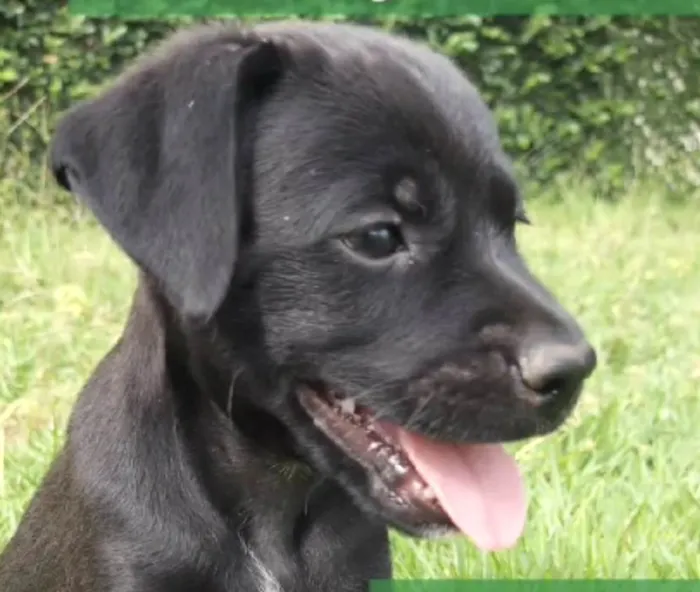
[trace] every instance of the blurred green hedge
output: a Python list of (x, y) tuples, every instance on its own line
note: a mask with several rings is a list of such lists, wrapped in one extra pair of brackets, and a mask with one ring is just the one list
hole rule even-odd
[[(372, 23), (425, 41), (455, 59), (477, 84), (499, 118), (504, 144), (528, 178), (546, 182), (559, 173), (572, 170), (595, 179), (601, 187), (617, 188), (631, 178), (650, 172), (663, 176), (680, 192), (700, 182), (692, 160), (699, 139), (700, 101), (700, 18), (467, 17), (444, 20), (393, 19)], [(88, 96), (146, 47), (188, 20), (130, 22), (88, 20), (71, 16), (58, 2), (45, 0), (6, 0), (0, 7), (0, 166), (5, 166), (5, 174), (19, 174), (14, 164), (24, 159), (41, 160), (57, 112), (75, 100)]]

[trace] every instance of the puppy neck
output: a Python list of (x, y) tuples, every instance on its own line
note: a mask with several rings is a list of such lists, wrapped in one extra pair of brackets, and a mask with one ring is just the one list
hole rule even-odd
[(181, 446), (188, 450), (196, 465), (192, 469), (198, 476), (203, 492), (230, 524), (232, 517), (244, 532), (251, 528), (250, 538), (257, 538), (255, 523), (263, 521), (259, 526), (283, 537), (285, 532), (291, 537), (299, 522), (310, 520), (309, 507), (320, 477), (294, 454), (293, 445), (282, 426), (273, 418), (251, 404), (262, 389), (275, 387), (256, 380), (243, 355), (220, 341), (222, 328), (214, 322), (199, 323), (183, 318), (166, 301), (147, 277), (142, 277), (135, 295), (129, 320), (122, 339), (136, 358), (141, 357), (159, 378), (155, 389), (140, 389), (133, 409), (152, 409), (155, 402), (168, 412), (158, 415), (174, 419)]

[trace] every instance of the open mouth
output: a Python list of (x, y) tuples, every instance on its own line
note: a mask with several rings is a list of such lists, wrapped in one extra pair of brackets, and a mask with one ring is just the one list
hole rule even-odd
[(485, 550), (497, 550), (513, 546), (524, 529), (527, 504), (523, 484), (517, 464), (501, 445), (440, 442), (409, 431), (397, 425), (377, 420), (371, 411), (338, 392), (325, 389), (305, 387), (297, 391), (300, 403), (320, 430), (348, 456), (363, 467), (369, 477), (374, 499), (387, 510), (401, 520), (427, 527), (447, 527), (465, 534), (479, 547)]

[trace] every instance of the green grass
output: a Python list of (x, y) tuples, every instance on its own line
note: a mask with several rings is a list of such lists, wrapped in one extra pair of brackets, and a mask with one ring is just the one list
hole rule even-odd
[[(395, 560), (398, 577), (545, 578), (700, 578), (700, 253), (700, 208), (691, 204), (665, 206), (641, 189), (618, 205), (592, 201), (582, 188), (567, 190), (563, 203), (533, 201), (530, 213), (536, 225), (519, 230), (520, 240), (533, 268), (580, 318), (600, 354), (600, 364), (574, 416), (557, 435), (520, 445), (516, 452), (529, 486), (531, 505), (526, 533), (516, 549), (484, 556), (462, 541), (416, 542), (395, 537)], [(62, 430), (74, 396), (120, 332), (135, 279), (132, 267), (87, 216), (72, 212), (23, 211), (12, 205), (3, 207), (0, 240), (0, 544), (10, 536), (26, 503), (62, 440)]]

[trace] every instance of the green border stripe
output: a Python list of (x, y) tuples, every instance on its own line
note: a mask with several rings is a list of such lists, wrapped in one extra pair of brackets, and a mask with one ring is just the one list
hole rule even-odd
[(557, 15), (700, 15), (700, 0), (425, 0), (69, 0), (71, 13), (92, 17), (155, 18), (186, 16), (200, 17), (249, 16), (285, 16), (294, 15), (317, 16), (323, 15), (437, 17), (475, 15), (485, 16), (546, 14)]
[(486, 581), (472, 580), (397, 580), (395, 581), (374, 581), (370, 587), (370, 592), (700, 592), (700, 581), (688, 580), (499, 580), (490, 580)]

